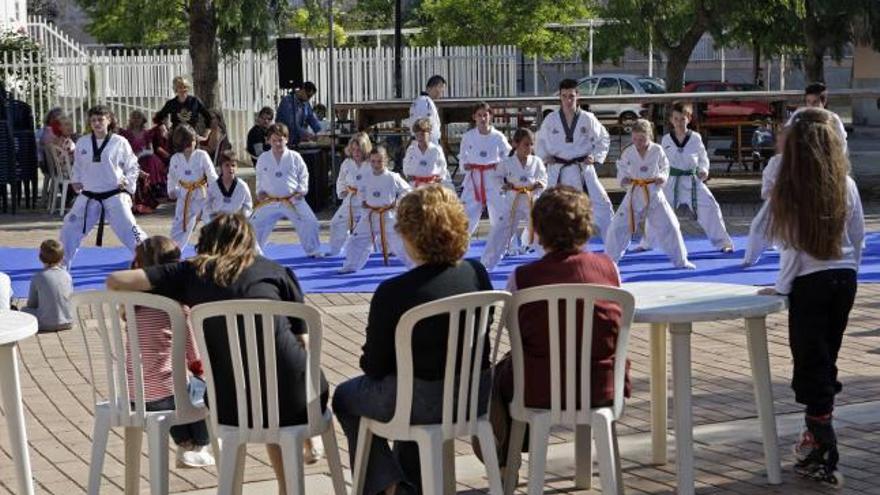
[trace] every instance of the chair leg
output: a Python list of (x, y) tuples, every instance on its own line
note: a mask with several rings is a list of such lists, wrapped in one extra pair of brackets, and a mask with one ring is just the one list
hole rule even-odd
[(357, 445), (354, 460), (354, 466), (351, 467), (352, 473), (352, 495), (359, 495), (363, 493), (364, 483), (366, 475), (372, 439), (372, 433), (369, 426), (371, 421), (362, 418), (360, 422)]
[(285, 489), (285, 495), (305, 495), (304, 476), (303, 443), (304, 437), (290, 435), (284, 437), (279, 445), (281, 449), (284, 473)]
[(495, 440), (491, 425), (488, 421), (479, 421), (477, 425), (481, 451), (489, 483), (489, 491), (490, 495), (501, 495), (503, 491), (502, 486), (496, 448)]
[(244, 480), (244, 471), (247, 454), (247, 444), (239, 444), (237, 447), (237, 453), (235, 458), (233, 492), (234, 495), (242, 495)]
[(455, 439), (451, 439), (443, 442), (443, 470), (442, 474), (444, 482), (444, 495), (455, 495), (456, 491), (455, 458), (454, 443)]
[[(94, 427), (93, 428), (93, 440), (90, 463), (90, 468), (88, 488), (89, 495), (97, 495), (100, 489), (102, 473), (110, 430), (110, 419), (106, 410), (100, 408), (96, 410)], [(128, 470), (128, 464), (125, 469)]]
[(506, 462), (505, 475), (503, 482), (503, 488), (505, 495), (509, 495), (513, 493), (516, 487), (517, 475), (521, 465), (521, 457), (522, 445), (525, 433), (526, 423), (513, 420), (511, 424), (510, 435), (508, 442), (508, 453)]
[(66, 206), (68, 187), (69, 189), (67, 182), (62, 182), (61, 199), (60, 206), (59, 204), (60, 216), (63, 217), (64, 215)]
[(550, 428), (549, 422), (540, 420), (530, 422), (529, 448), (528, 495), (543, 495), (549, 432)]
[(591, 489), (592, 473), (592, 450), (591, 425), (579, 425), (576, 427), (575, 446), (575, 469), (576, 473), (575, 480), (575, 487), (580, 490), (587, 490)]
[(169, 492), (169, 457), (168, 453), (169, 445), (169, 426), (167, 418), (162, 418), (149, 421), (146, 428), (149, 454), (150, 493), (153, 495), (167, 495)]
[(217, 463), (218, 467), (218, 495), (232, 495), (235, 493), (236, 477), (238, 459), (241, 454), (239, 446), (234, 440), (233, 436), (232, 435), (222, 439), (220, 456)]
[(422, 491), (424, 495), (441, 495), (444, 491), (444, 481), (443, 470), (444, 466), (443, 453), (443, 443), (442, 438), (439, 434), (423, 438), (418, 441), (420, 464), (422, 480)]
[(126, 427), (124, 433), (125, 455), (125, 495), (138, 495), (140, 491), (140, 480), (141, 454), (144, 429), (137, 427)]
[(335, 432), (333, 421), (330, 421), (327, 428), (321, 436), (324, 446), (325, 455), (327, 459), (334, 488), (335, 495), (348, 495), (346, 489), (342, 465)]
[(620, 463), (613, 418), (611, 410), (599, 410), (593, 413), (593, 423), (596, 429), (595, 435), (597, 443), (601, 490), (603, 494), (623, 494), (623, 485), (620, 467)]

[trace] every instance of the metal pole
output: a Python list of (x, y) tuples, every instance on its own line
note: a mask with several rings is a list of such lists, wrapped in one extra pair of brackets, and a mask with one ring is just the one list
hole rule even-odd
[(533, 66), (533, 94), (538, 96), (538, 57), (539, 56), (535, 55), (533, 61), (534, 61)]
[(591, 78), (593, 75), (593, 66), (594, 60), (593, 62), (594, 38), (594, 30), (593, 21), (591, 18), (589, 29), (589, 67), (588, 74)]
[(786, 84), (785, 75), (785, 54), (780, 54), (780, 61), (779, 65), (780, 75), (779, 81), (780, 87), (779, 86), (780, 91), (785, 90), (785, 82)]
[(334, 25), (333, 0), (328, 0), (329, 24), (328, 40), (329, 54), (329, 67), (328, 78), (329, 82), (328, 109), (327, 109), (330, 120), (330, 166), (331, 174), (335, 181), (337, 175), (336, 166), (336, 130), (335, 125), (336, 121), (334, 108), (335, 98), (335, 70), (334, 55), (335, 49), (334, 44)]
[(394, 36), (394, 71), (395, 97), (399, 99), (402, 98), (402, 17), (402, 0), (395, 0), (395, 13)]
[(648, 77), (653, 77), (653, 30), (651, 26), (649, 29), (649, 35), (648, 58)]
[(721, 71), (721, 81), (724, 82), (726, 81), (726, 76), (725, 55), (725, 51), (723, 45), (720, 49), (721, 59), (721, 63), (720, 67)]

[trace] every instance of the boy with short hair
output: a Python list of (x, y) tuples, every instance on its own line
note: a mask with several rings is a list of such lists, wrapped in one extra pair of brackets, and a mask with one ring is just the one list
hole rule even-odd
[(40, 243), (39, 259), (44, 265), (44, 269), (33, 276), (30, 282), (29, 294), (26, 306), (21, 310), (36, 317), (38, 321), (38, 331), (43, 332), (66, 330), (71, 328), (70, 298), (73, 293), (73, 283), (70, 274), (60, 266), (64, 256), (64, 250), (58, 241), (51, 239)]
[[(797, 109), (790, 117), (786, 124), (786, 128), (791, 127), (794, 122), (797, 115), (804, 110), (810, 108), (819, 108), (827, 110), (828, 96), (828, 91), (826, 85), (821, 82), (814, 82), (806, 86), (804, 90), (804, 106)], [(840, 117), (836, 113), (831, 112), (833, 120), (833, 127), (843, 143), (844, 154), (848, 154), (847, 137), (847, 133)]]
[(409, 122), (411, 126), (420, 118), (428, 118), (431, 123), (431, 142), (439, 145), (441, 136), (441, 123), (437, 109), (434, 100), (438, 99), (442, 97), (447, 85), (446, 81), (442, 76), (434, 74), (427, 81), (425, 91), (421, 92), (411, 105), (409, 115)]
[(247, 183), (236, 176), (237, 163), (233, 151), (228, 150), (220, 155), (220, 162), (221, 174), (219, 178), (208, 185), (208, 197), (205, 210), (209, 221), (216, 215), (220, 213), (242, 213), (246, 218), (251, 215), (253, 208), (252, 197)]
[(121, 242), (133, 253), (136, 247), (147, 235), (138, 225), (132, 212), (132, 197), (136, 190), (137, 179), (140, 172), (137, 158), (127, 140), (123, 137), (110, 132), (109, 128), (112, 118), (111, 110), (102, 104), (90, 109), (88, 113), (89, 122), (92, 132), (79, 138), (76, 144), (73, 168), (71, 172), (71, 185), (79, 194), (65, 218), (59, 235), (64, 254), (63, 267), (69, 270), (83, 238), (98, 224), (97, 246), (102, 246), (105, 219)]
[(255, 125), (249, 130), (246, 143), (248, 152), (253, 166), (256, 166), (258, 158), (262, 153), (269, 150), (269, 146), (267, 142), (267, 130), (273, 122), (274, 116), (274, 111), (271, 107), (265, 106), (257, 113)]
[(308, 192), (309, 175), (306, 165), (300, 154), (287, 148), (289, 133), (288, 127), (282, 123), (274, 123), (267, 132), (271, 149), (260, 155), (256, 168), (256, 191), (257, 203), (251, 218), (255, 231), (259, 247), (264, 250), (269, 237), (277, 222), (282, 218), (288, 218), (297, 233), (306, 255), (312, 257), (321, 257), (318, 220), (304, 198)]
[(440, 183), (448, 187), (452, 187), (448, 172), (446, 159), (442, 148), (430, 141), (432, 130), (432, 124), (429, 118), (420, 118), (412, 125), (412, 131), (415, 138), (408, 147), (403, 160), (403, 171), (410, 184), (414, 188), (434, 183)]

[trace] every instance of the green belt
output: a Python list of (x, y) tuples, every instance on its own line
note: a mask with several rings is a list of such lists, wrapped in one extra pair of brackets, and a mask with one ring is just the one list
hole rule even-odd
[(692, 213), (696, 218), (697, 214), (697, 170), (696, 168), (688, 170), (680, 169), (673, 167), (669, 168), (670, 176), (674, 178), (673, 187), (673, 208), (678, 207), (679, 187), (679, 182), (680, 178), (690, 176), (692, 184), (691, 191), (691, 207)]

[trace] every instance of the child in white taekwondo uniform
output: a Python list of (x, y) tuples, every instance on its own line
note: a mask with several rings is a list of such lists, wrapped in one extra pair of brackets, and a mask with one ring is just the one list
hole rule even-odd
[(412, 131), (415, 137), (408, 147), (403, 160), (403, 172), (412, 187), (417, 188), (428, 184), (439, 183), (448, 188), (453, 188), (449, 175), (443, 148), (429, 141), (432, 125), (429, 119), (423, 118), (417, 120), (413, 125)]
[(761, 196), (763, 203), (750, 225), (746, 249), (742, 263), (744, 267), (752, 266), (758, 261), (765, 250), (773, 244), (767, 235), (770, 213), (770, 198), (778, 176), (785, 140), (785, 132), (781, 132), (778, 137), (775, 145), (777, 154), (770, 158), (762, 173), (762, 179)]
[(441, 137), (441, 122), (434, 100), (441, 98), (446, 88), (446, 81), (441, 75), (433, 75), (428, 80), (426, 84), (426, 88), (413, 102), (410, 107), (409, 118), (408, 122), (411, 127), (418, 120), (422, 118), (427, 118), (431, 121), (432, 127), (430, 139), (432, 143), (439, 145)]
[(491, 126), (491, 108), (486, 102), (479, 102), (472, 115), (476, 125), (462, 136), (459, 154), (459, 163), (465, 172), (461, 197), (469, 222), (469, 232), (472, 237), (478, 226), (484, 208), (488, 210), (490, 227), (497, 225), (498, 215), (503, 207), (500, 188), (501, 184), (496, 169), (498, 164), (509, 155), (511, 148), (505, 135)]
[(217, 180), (218, 176), (210, 157), (206, 151), (197, 148), (197, 133), (192, 127), (186, 124), (176, 126), (172, 134), (172, 143), (177, 151), (171, 158), (168, 171), (167, 192), (169, 199), (176, 199), (175, 214), (169, 237), (180, 247), (181, 251), (185, 249), (190, 237), (201, 217), (207, 204), (208, 184)]
[(616, 213), (608, 230), (605, 246), (606, 254), (616, 262), (622, 257), (640, 223), (644, 220), (651, 224), (647, 233), (650, 244), (657, 245), (668, 255), (675, 267), (693, 269), (694, 265), (689, 262), (677, 217), (665, 197), (662, 187), (669, 177), (669, 164), (662, 147), (652, 141), (653, 127), (649, 121), (640, 118), (634, 125), (632, 131), (632, 144), (623, 150), (617, 164), (617, 176), (622, 186), (627, 188), (627, 192)]
[(269, 237), (277, 222), (282, 218), (286, 218), (290, 221), (297, 233), (306, 255), (312, 257), (321, 257), (318, 220), (305, 200), (308, 189), (309, 174), (305, 163), (299, 153), (287, 148), (289, 130), (285, 124), (275, 122), (267, 131), (270, 149), (259, 156), (256, 168), (256, 189), (257, 203), (250, 219), (254, 227), (258, 245), (264, 251)]
[[(704, 182), (709, 176), (709, 162), (708, 155), (700, 134), (686, 128), (692, 115), (691, 106), (676, 101), (672, 108), (671, 120), (673, 131), (663, 136), (661, 143), (670, 165), (669, 179), (664, 187), (664, 192), (667, 200), (674, 210), (681, 205), (686, 205), (696, 217), (699, 224), (715, 247), (726, 253), (733, 252), (733, 242), (726, 230), (719, 205), (711, 192)], [(648, 231), (653, 227), (649, 224)]]
[(605, 161), (610, 145), (610, 136), (606, 129), (592, 113), (579, 109), (577, 101), (578, 95), (577, 80), (565, 79), (559, 84), (560, 109), (547, 115), (541, 125), (537, 138), (537, 153), (543, 160), (548, 171), (548, 187), (560, 184), (568, 185), (580, 191), (585, 189), (591, 200), (594, 220), (598, 228), (599, 235), (604, 239), (613, 214), (612, 204), (595, 171), (595, 166)]
[(402, 240), (395, 230), (395, 210), (398, 199), (412, 188), (396, 173), (387, 170), (388, 156), (384, 147), (378, 145), (370, 154), (370, 163), (371, 169), (361, 184), (358, 196), (362, 203), (363, 213), (348, 243), (345, 260), (339, 273), (352, 273), (364, 267), (373, 248), (381, 252), (386, 266), (390, 253), (395, 255), (410, 269), (414, 264), (405, 251)]
[(60, 240), (65, 253), (62, 265), (68, 271), (83, 239), (98, 223), (97, 245), (102, 246), (104, 221), (108, 222), (118, 238), (133, 254), (137, 245), (147, 237), (146, 233), (139, 227), (132, 212), (132, 196), (135, 192), (138, 176), (140, 172), (137, 159), (126, 138), (107, 131), (112, 119), (110, 110), (103, 106), (96, 106), (88, 111), (91, 133), (79, 138), (75, 146), (75, 157), (71, 177), (72, 185), (79, 193), (71, 209), (65, 217), (60, 234)]
[(209, 183), (208, 192), (208, 199), (206, 211), (210, 221), (218, 214), (223, 213), (240, 213), (247, 219), (253, 211), (252, 197), (247, 183), (236, 176), (237, 165), (234, 153), (230, 150), (220, 154), (220, 161), (221, 175), (217, 180)]
[[(813, 108), (827, 109), (828, 90), (825, 84), (820, 82), (808, 84), (804, 91), (804, 102), (805, 106), (798, 109), (791, 115), (785, 126), (787, 128), (793, 124), (797, 115), (806, 109)], [(829, 111), (833, 120), (832, 125), (835, 132), (842, 140), (844, 153), (848, 155), (847, 137), (847, 133), (841, 119), (836, 113)]]
[(337, 256), (342, 252), (362, 213), (361, 202), (358, 198), (358, 193), (363, 180), (371, 171), (368, 158), (373, 146), (368, 135), (361, 132), (351, 138), (345, 150), (347, 157), (341, 164), (336, 184), (336, 192), (342, 203), (332, 218), (330, 225), (330, 236), (328, 256)]
[(515, 234), (520, 223), (524, 221), (528, 223), (524, 244), (532, 247), (535, 243), (534, 233), (531, 223), (531, 212), (533, 204), (547, 184), (547, 174), (545, 166), (540, 158), (532, 154), (535, 137), (529, 129), (519, 128), (513, 136), (514, 153), (500, 163), (498, 172), (503, 181), (502, 189), (507, 191), (504, 197), (504, 209), (499, 216), (498, 223), (492, 227), (481, 261), (488, 270), (492, 270), (502, 258), (509, 247), (510, 240)]

